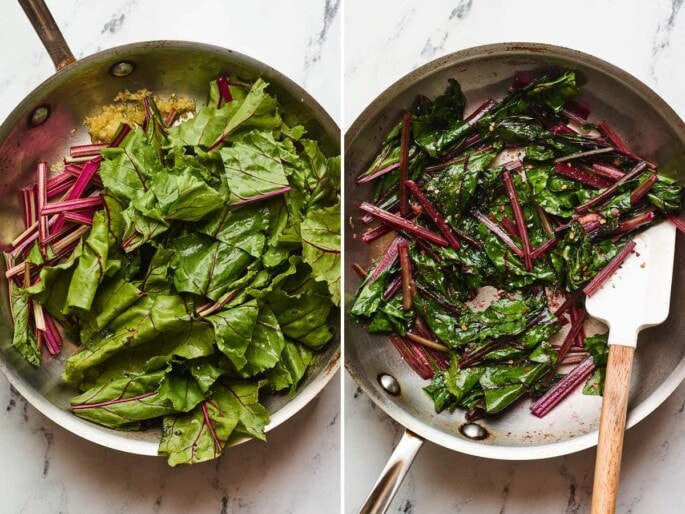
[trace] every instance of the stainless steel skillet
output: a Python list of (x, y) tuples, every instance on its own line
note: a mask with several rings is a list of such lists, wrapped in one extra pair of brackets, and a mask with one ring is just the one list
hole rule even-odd
[[(340, 153), (339, 128), (319, 104), (304, 90), (285, 76), (261, 62), (231, 50), (199, 43), (172, 41), (143, 42), (110, 49), (76, 61), (42, 0), (19, 0), (57, 68), (57, 73), (41, 84), (24, 99), (0, 126), (0, 196), (0, 242), (7, 243), (21, 231), (20, 188), (33, 181), (37, 161), (59, 162), (71, 146), (88, 142), (89, 138), (83, 126), (83, 117), (99, 113), (102, 105), (109, 104), (117, 93), (126, 89), (133, 91), (145, 88), (163, 97), (174, 93), (195, 99), (199, 106), (206, 102), (208, 83), (223, 73), (235, 73), (247, 80), (261, 77), (270, 83), (269, 89), (281, 102), (286, 120), (303, 124), (311, 137), (317, 139), (328, 156)], [(0, 369), (14, 386), (32, 405), (57, 424), (84, 438), (108, 447), (145, 455), (156, 455), (160, 431), (119, 432), (103, 428), (76, 417), (69, 411), (69, 399), (75, 392), (60, 381), (65, 359), (74, 348), (68, 348), (61, 357), (35, 369), (23, 360), (11, 346), (12, 328), (5, 280), (0, 282)], [(339, 338), (319, 355), (296, 396), (274, 395), (264, 399), (271, 416), (270, 430), (295, 414), (318, 394), (334, 375), (340, 363)]]
[[(395, 125), (418, 93), (433, 97), (443, 92), (448, 78), (458, 78), (473, 109), (488, 97), (499, 98), (506, 94), (506, 88), (515, 72), (559, 66), (576, 70), (583, 86), (583, 97), (592, 108), (592, 120), (607, 119), (640, 155), (659, 163), (663, 172), (685, 183), (685, 126), (676, 113), (657, 95), (638, 80), (614, 66), (590, 55), (564, 48), (541, 44), (509, 43), (477, 47), (452, 54), (427, 64), (399, 80), (373, 101), (348, 130), (345, 139), (345, 253), (346, 257), (345, 292), (346, 311), (350, 306), (360, 279), (349, 268), (354, 261), (367, 268), (380, 251), (361, 242), (359, 238), (364, 229), (356, 205), (370, 196), (371, 186), (357, 187), (354, 178), (371, 162), (388, 130)], [(539, 459), (572, 453), (596, 444), (601, 399), (577, 394), (542, 420), (530, 415), (527, 403), (520, 403), (514, 410), (496, 418), (482, 420), (475, 424), (465, 424), (462, 412), (435, 415), (431, 399), (421, 390), (425, 384), (409, 367), (384, 336), (370, 336), (364, 328), (346, 315), (345, 328), (345, 364), (350, 375), (375, 403), (407, 430), (362, 512), (380, 512), (385, 509), (424, 439), (453, 450), (482, 457), (513, 460)], [(685, 321), (681, 315), (685, 306), (684, 240), (678, 236), (670, 316), (665, 325), (642, 332), (633, 372), (635, 379), (630, 398), (628, 426), (633, 425), (654, 410), (685, 378)]]

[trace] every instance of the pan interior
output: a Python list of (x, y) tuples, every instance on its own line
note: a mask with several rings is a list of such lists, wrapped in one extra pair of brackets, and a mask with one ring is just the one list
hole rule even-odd
[[(345, 177), (346, 262), (345, 287), (346, 310), (350, 308), (360, 279), (349, 268), (355, 261), (367, 269), (380, 250), (364, 244), (359, 238), (366, 227), (358, 219), (357, 203), (370, 197), (371, 186), (356, 187), (354, 178), (370, 164), (387, 132), (401, 120), (402, 113), (419, 93), (434, 98), (445, 90), (448, 78), (456, 78), (461, 84), (467, 99), (467, 113), (489, 98), (502, 99), (515, 72), (549, 68), (555, 66), (576, 70), (583, 90), (582, 99), (592, 108), (591, 121), (607, 120), (638, 154), (657, 163), (663, 173), (685, 184), (685, 132), (682, 121), (659, 97), (636, 79), (606, 62), (573, 50), (536, 44), (498, 44), (466, 50), (437, 60), (408, 75), (390, 87), (363, 112), (346, 134)], [(435, 443), (469, 454), (506, 459), (535, 459), (570, 453), (596, 444), (601, 398), (582, 395), (579, 390), (542, 420), (529, 413), (530, 400), (521, 401), (504, 414), (478, 421), (488, 435), (477, 442), (461, 434), (460, 429), (465, 423), (463, 411), (435, 414), (431, 398), (421, 390), (427, 383), (415, 374), (385, 337), (369, 335), (363, 327), (346, 315), (345, 349), (346, 367), (359, 386), (395, 420)], [(634, 366), (629, 405), (629, 425), (634, 424), (655, 409), (677, 386), (685, 376), (685, 347), (682, 343), (685, 323), (680, 314), (685, 307), (685, 252), (683, 236), (678, 234), (669, 319), (665, 323), (641, 333)], [(398, 380), (401, 390), (400, 395), (390, 396), (381, 387), (377, 378), (388, 373)]]
[[(23, 231), (19, 189), (35, 181), (36, 162), (59, 163), (73, 145), (89, 143), (89, 137), (83, 125), (83, 118), (99, 113), (102, 105), (109, 104), (120, 91), (146, 89), (164, 98), (174, 94), (195, 99), (199, 108), (206, 103), (209, 83), (221, 74), (236, 74), (246, 81), (262, 77), (270, 84), (269, 91), (278, 97), (286, 122), (304, 124), (310, 137), (318, 140), (325, 155), (336, 155), (340, 152), (339, 128), (318, 103), (293, 81), (263, 63), (230, 50), (197, 43), (158, 41), (123, 46), (93, 55), (66, 67), (32, 92), (10, 115), (0, 128), (0, 193), (4, 200), (0, 205), (0, 242), (6, 244)], [(106, 446), (140, 454), (156, 455), (160, 431), (124, 432), (109, 430), (76, 417), (69, 411), (69, 399), (75, 395), (74, 388), (66, 386), (60, 378), (66, 357), (73, 352), (74, 346), (67, 347), (57, 359), (46, 359), (39, 369), (32, 368), (11, 346), (12, 328), (6, 283), (0, 282), (0, 367), (15, 388), (35, 407), (52, 420), (82, 437)], [(339, 336), (320, 354), (301, 384), (297, 396), (263, 394), (263, 402), (271, 414), (271, 421), (267, 429), (273, 428), (294, 414), (318, 393), (333, 375), (339, 364)], [(42, 125), (31, 127), (30, 115), (38, 106), (48, 106), (51, 115)], [(124, 77), (113, 76), (109, 71), (120, 62), (133, 63), (133, 72)]]

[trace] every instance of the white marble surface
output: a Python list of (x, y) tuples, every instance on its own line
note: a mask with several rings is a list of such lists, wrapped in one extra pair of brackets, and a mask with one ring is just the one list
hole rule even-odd
[[(162, 459), (129, 455), (102, 448), (69, 434), (32, 409), (0, 375), (0, 512), (5, 513), (216, 513), (312, 513), (337, 511), (340, 500), (339, 411), (340, 391), (338, 374), (320, 396), (293, 419), (269, 433), (267, 444), (251, 442), (230, 450), (218, 462), (170, 469)], [(231, 48), (266, 62), (304, 86), (336, 120), (340, 120), (340, 3), (336, 0), (222, 2), (218, 0), (167, 1), (111, 0), (104, 2), (47, 0), (76, 58), (105, 48), (141, 40), (170, 39), (198, 41)], [(16, 1), (3, 1), (0, 14), (0, 120), (28, 93), (54, 72), (52, 64)]]
[[(346, 0), (344, 23), (345, 127), (349, 127), (367, 104), (394, 81), (415, 68), (445, 54), (476, 45), (510, 41), (547, 42), (588, 52), (627, 70), (658, 92), (681, 116), (685, 116), (685, 70), (681, 64), (685, 55), (685, 11), (682, 0), (645, 2), (638, 0), (605, 0), (566, 2), (488, 0), (479, 2), (472, 0), (420, 2), (409, 0), (380, 1)], [(511, 462), (480, 459), (460, 454), (427, 443), (419, 454), (388, 512), (417, 513), (486, 513), (515, 514), (588, 513), (595, 451), (589, 450), (564, 457), (532, 462)], [(685, 489), (681, 485), (685, 477), (685, 386), (681, 386), (658, 410), (626, 434), (618, 513), (679, 513), (685, 511)], [(345, 512), (355, 513), (403, 431), (370, 401), (345, 375)]]

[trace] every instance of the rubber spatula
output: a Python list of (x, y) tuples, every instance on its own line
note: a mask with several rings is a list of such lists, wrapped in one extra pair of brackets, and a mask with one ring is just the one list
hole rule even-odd
[(586, 300), (586, 309), (589, 314), (607, 324), (609, 328), (608, 342), (609, 352), (603, 396), (592, 498), (592, 514), (614, 514), (619, 481), (621, 459), (633, 358), (638, 332), (644, 328), (660, 324), (668, 317), (675, 243), (675, 228), (672, 223), (664, 222), (651, 228), (634, 238), (636, 245), (634, 250), (604, 284)]

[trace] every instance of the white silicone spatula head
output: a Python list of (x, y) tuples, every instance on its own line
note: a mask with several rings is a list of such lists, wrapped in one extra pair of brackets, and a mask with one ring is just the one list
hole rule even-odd
[(668, 316), (675, 244), (675, 228), (670, 222), (664, 222), (635, 237), (636, 246), (633, 253), (627, 257), (620, 268), (604, 283), (602, 287), (586, 300), (586, 307), (589, 314), (605, 322), (609, 327), (609, 352), (601, 413), (592, 500), (592, 514), (613, 514), (615, 509), (620, 471), (620, 465), (626, 420), (632, 362), (638, 332), (643, 328), (662, 323)]
[(604, 284), (600, 289), (586, 300), (586, 308), (589, 315), (606, 323), (609, 328), (609, 344), (618, 344), (635, 347), (638, 333), (641, 329), (662, 323), (668, 317), (675, 244), (675, 226), (669, 222), (664, 222), (651, 228), (635, 237), (636, 246), (634, 252), (626, 258), (622, 265)]

